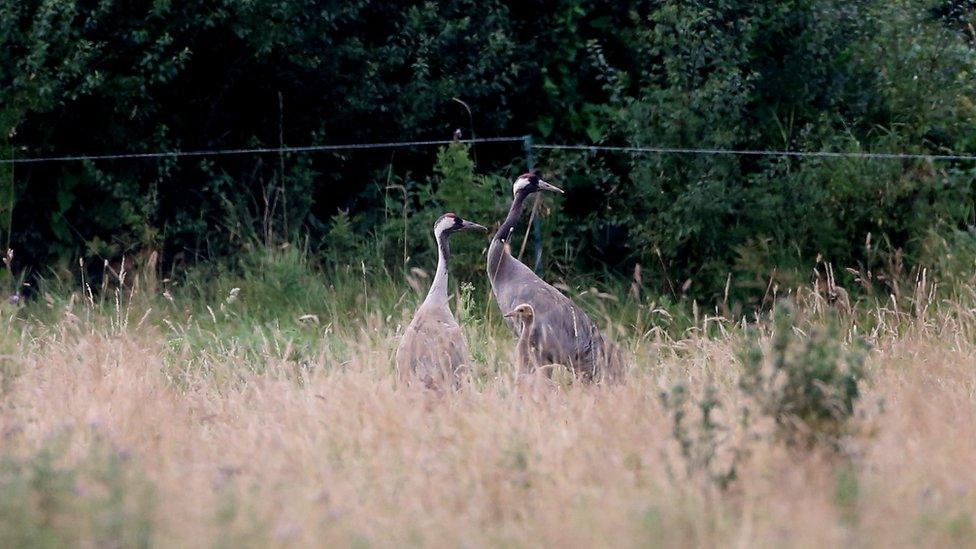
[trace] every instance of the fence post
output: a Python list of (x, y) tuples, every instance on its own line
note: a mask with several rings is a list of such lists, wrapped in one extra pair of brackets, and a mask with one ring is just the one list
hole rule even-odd
[[(534, 271), (541, 276), (542, 272), (542, 241), (541, 227), (538, 212), (535, 213), (538, 215), (533, 216), (533, 225), (532, 230), (534, 245)], [(533, 143), (531, 134), (523, 136), (523, 145), (526, 161), (527, 171), (531, 173), (535, 169), (533, 157)], [(535, 199), (538, 200), (538, 194)]]

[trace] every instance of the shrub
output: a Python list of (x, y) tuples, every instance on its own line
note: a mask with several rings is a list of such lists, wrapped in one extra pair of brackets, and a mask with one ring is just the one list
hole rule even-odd
[[(469, 147), (461, 143), (453, 143), (438, 150), (432, 176), (423, 181), (406, 180), (388, 186), (390, 191), (384, 198), (386, 214), (373, 230), (378, 252), (381, 248), (386, 261), (433, 272), (436, 261), (437, 253), (432, 232), (434, 221), (445, 212), (453, 212), (465, 219), (479, 223), (490, 229), (496, 221), (504, 217), (511, 198), (511, 182), (501, 177), (476, 174)], [(451, 276), (453, 280), (484, 280), (484, 251), (486, 247), (486, 235), (460, 234), (451, 239)], [(333, 219), (333, 231), (340, 225)]]
[(739, 381), (739, 388), (758, 404), (760, 412), (774, 420), (778, 435), (789, 443), (835, 442), (845, 432), (859, 395), (858, 381), (863, 377), (867, 346), (863, 341), (856, 341), (850, 347), (844, 344), (836, 323), (827, 323), (825, 327), (814, 326), (808, 336), (801, 336), (797, 328), (792, 309), (788, 305), (779, 304), (773, 314), (773, 333), (768, 348), (764, 349), (756, 337), (750, 337), (739, 353), (742, 369)]
[(808, 449), (817, 444), (834, 450), (847, 429), (859, 396), (858, 381), (863, 377), (867, 346), (861, 340), (845, 346), (835, 322), (813, 327), (808, 335), (801, 334), (789, 305), (778, 304), (773, 314), (773, 335), (766, 349), (756, 334), (752, 333), (738, 353), (742, 368), (737, 385), (744, 399), (733, 409), (719, 400), (716, 389), (708, 384), (700, 395), (693, 395), (681, 384), (661, 394), (661, 401), (672, 422), (671, 435), (677, 444), (688, 477), (702, 480), (721, 490), (730, 489), (737, 477), (737, 470), (757, 441), (783, 442), (794, 448)]

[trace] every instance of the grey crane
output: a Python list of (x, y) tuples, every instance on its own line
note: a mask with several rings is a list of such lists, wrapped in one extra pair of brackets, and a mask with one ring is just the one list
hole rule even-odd
[[(534, 174), (526, 173), (517, 178), (513, 186), (513, 200), (507, 216), (490, 242), (487, 261), (488, 277), (496, 300), (503, 314), (513, 310), (520, 304), (529, 304), (534, 311), (534, 327), (530, 336), (531, 345), (536, 349), (539, 364), (559, 363), (569, 368), (585, 380), (612, 379), (618, 373), (619, 363), (615, 347), (605, 340), (595, 325), (582, 309), (555, 288), (541, 279), (529, 268), (510, 254), (509, 238), (524, 209), (524, 201), (537, 191), (564, 192), (557, 187), (546, 182)], [(517, 334), (521, 334), (522, 324), (507, 318), (507, 324)]]
[(413, 376), (429, 388), (438, 388), (445, 384), (458, 384), (460, 370), (468, 361), (467, 346), (460, 327), (448, 305), (448, 264), (450, 255), (449, 236), (455, 232), (466, 230), (488, 231), (484, 226), (462, 219), (453, 213), (446, 213), (435, 222), (433, 230), (438, 249), (438, 259), (435, 276), (428, 293), (402, 336), (396, 351), (396, 364), (399, 377), (406, 380)]

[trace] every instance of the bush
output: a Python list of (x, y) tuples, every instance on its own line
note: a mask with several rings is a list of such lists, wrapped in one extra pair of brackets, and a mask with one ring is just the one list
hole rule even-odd
[(742, 366), (737, 386), (743, 398), (732, 399), (742, 403), (732, 408), (719, 399), (716, 389), (708, 384), (700, 395), (692, 395), (681, 383), (661, 394), (661, 401), (672, 422), (671, 436), (677, 444), (688, 477), (701, 480), (721, 490), (729, 489), (735, 482), (740, 464), (749, 456), (755, 442), (784, 443), (794, 448), (807, 449), (817, 446), (835, 451), (849, 426), (859, 394), (858, 383), (863, 376), (867, 347), (861, 340), (846, 346), (835, 323), (811, 327), (809, 335), (801, 335), (789, 305), (777, 304), (773, 317), (773, 334), (767, 349), (756, 334), (751, 334), (737, 355)]
[[(933, 154), (972, 149), (976, 116), (971, 75), (976, 69), (972, 47), (958, 33), (939, 24), (925, 9), (912, 2), (838, 2), (830, 0), (794, 0), (779, 3), (663, 1), (649, 11), (631, 37), (633, 49), (646, 53), (635, 61), (638, 92), (625, 96), (616, 107), (606, 144), (626, 143), (636, 147), (657, 147), (817, 151), (906, 151)], [(728, 293), (733, 304), (760, 305), (767, 287), (790, 288), (809, 281), (809, 268), (817, 256), (844, 267), (867, 263), (864, 240), (887, 241), (913, 259), (925, 234), (935, 225), (958, 226), (972, 220), (973, 167), (969, 162), (941, 163), (829, 158), (800, 158), (656, 154), (615, 155), (589, 153), (544, 155), (542, 160), (574, 183), (567, 201), (575, 207), (574, 218), (559, 217), (575, 249), (584, 248), (613, 265), (639, 262), (666, 292), (689, 281), (692, 297), (719, 301)]]
[[(438, 150), (432, 176), (424, 181), (401, 181), (389, 186), (390, 192), (385, 198), (385, 215), (374, 227), (376, 249), (360, 248), (360, 252), (367, 250), (377, 254), (365, 253), (367, 257), (382, 256), (385, 261), (407, 267), (418, 267), (432, 274), (436, 261), (437, 253), (432, 232), (434, 221), (445, 212), (453, 212), (465, 219), (481, 224), (489, 228), (504, 216), (511, 199), (511, 181), (497, 176), (477, 174), (469, 146), (459, 143), (453, 143)], [(485, 234), (461, 233), (451, 238), (451, 280), (477, 280), (484, 284), (484, 251), (488, 242)], [(333, 228), (349, 226), (349, 221), (341, 217), (334, 221)], [(333, 254), (329, 261), (336, 262), (351, 255)]]
[(757, 403), (761, 413), (774, 420), (778, 435), (789, 444), (824, 442), (834, 443), (845, 433), (859, 395), (858, 381), (863, 377), (867, 346), (863, 341), (856, 341), (850, 346), (845, 345), (836, 323), (829, 323), (824, 327), (812, 326), (809, 335), (801, 336), (789, 305), (779, 304), (774, 311), (772, 338), (767, 349), (763, 349), (757, 337), (750, 337), (738, 354), (743, 369), (739, 379), (739, 388)]

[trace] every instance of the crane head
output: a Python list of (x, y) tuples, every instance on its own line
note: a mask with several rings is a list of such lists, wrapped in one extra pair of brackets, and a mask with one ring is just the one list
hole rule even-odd
[(504, 314), (504, 318), (516, 318), (524, 322), (533, 320), (534, 314), (534, 309), (529, 303), (522, 303), (514, 308), (513, 310), (508, 313)]
[(479, 224), (465, 220), (453, 213), (448, 212), (441, 216), (434, 224), (434, 231), (435, 235), (447, 235), (464, 230), (475, 230), (487, 232), (487, 228)]
[(513, 186), (513, 195), (518, 195), (521, 193), (526, 195), (540, 191), (545, 191), (556, 192), (562, 194), (563, 190), (541, 179), (538, 175), (531, 173), (525, 173), (516, 179)]

